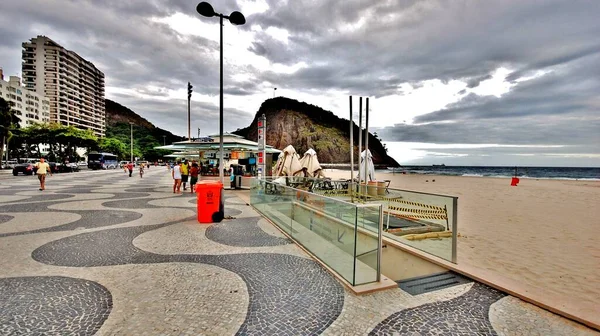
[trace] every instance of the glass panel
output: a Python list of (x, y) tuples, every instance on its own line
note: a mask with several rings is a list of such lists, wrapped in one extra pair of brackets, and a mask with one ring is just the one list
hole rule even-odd
[(254, 179), (251, 191), (251, 203), (255, 209), (279, 226), (282, 230), (291, 235), (292, 233), (291, 219), (292, 207), (292, 196), (289, 190), (282, 186), (268, 182), (262, 181), (258, 179)]
[(354, 234), (356, 218), (356, 209), (355, 205), (304, 191), (296, 190), (296, 195), (294, 206), (293, 218), (295, 225), (294, 239), (318, 258), (352, 284), (354, 276)]
[(456, 232), (456, 225), (454, 221), (455, 207), (455, 197), (431, 194), (388, 188), (384, 196), (380, 196), (376, 199), (369, 199), (367, 203), (384, 203), (384, 222), (385, 236), (410, 246), (452, 262), (456, 261), (453, 246), (456, 242), (453, 237), (453, 232)]
[(355, 279), (356, 285), (377, 281), (378, 252), (378, 241), (379, 223), (380, 209), (381, 205), (369, 205), (357, 207), (357, 223), (356, 254), (356, 264)]
[[(306, 178), (290, 178), (276, 181), (285, 184), (294, 185), (301, 189), (293, 188), (269, 181), (254, 180), (251, 192), (251, 203), (260, 212), (271, 220), (300, 244), (341, 276), (351, 284), (356, 285), (377, 281), (377, 261), (379, 210), (380, 205), (358, 205), (310, 192), (317, 183), (322, 183), (322, 180)], [(354, 258), (356, 254), (361, 254), (358, 259)]]

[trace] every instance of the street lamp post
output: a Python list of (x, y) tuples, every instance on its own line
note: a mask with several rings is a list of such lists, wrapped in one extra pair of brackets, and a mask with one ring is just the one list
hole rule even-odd
[(163, 137), (163, 146), (167, 145), (166, 144), (166, 135), (161, 136)]
[(273, 91), (273, 97), (274, 99), (275, 95), (277, 88), (274, 88)]
[(208, 17), (218, 16), (220, 19), (220, 100), (219, 129), (220, 140), (219, 149), (219, 174), (220, 180), (224, 185), (224, 160), (223, 137), (223, 18), (228, 19), (233, 25), (242, 25), (246, 23), (244, 15), (236, 10), (228, 16), (215, 12), (212, 6), (206, 2), (200, 2), (196, 8), (197, 12), (203, 16)]
[(133, 163), (133, 122), (130, 122), (130, 162)]

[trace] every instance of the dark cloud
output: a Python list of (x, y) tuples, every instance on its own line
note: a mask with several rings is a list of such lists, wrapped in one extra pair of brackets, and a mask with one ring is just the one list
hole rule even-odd
[[(283, 90), (322, 95), (329, 90), (355, 95), (378, 97), (408, 94), (399, 87), (405, 83), (417, 89), (427, 80), (437, 79), (444, 83), (454, 80), (464, 81), (467, 88), (456, 93), (462, 100), (443, 109), (419, 117), (414, 125), (398, 125), (380, 130), (384, 140), (453, 143), (569, 144), (573, 146), (599, 143), (600, 71), (600, 1), (481, 1), (356, 0), (341, 2), (337, 0), (267, 0), (270, 8), (265, 12), (245, 16), (248, 24), (235, 28), (255, 35), (247, 50), (276, 64), (292, 66), (303, 62), (307, 66), (293, 73), (282, 73), (252, 65), (228, 64), (225, 74), (225, 94), (233, 99), (264, 94), (264, 87), (278, 87)], [(0, 64), (8, 75), (20, 72), (20, 44), (38, 34), (44, 34), (96, 64), (105, 74), (108, 87), (124, 88), (153, 99), (118, 93), (108, 95), (160, 126), (181, 134), (187, 133), (179, 115), (185, 111), (185, 99), (169, 99), (169, 90), (183, 90), (188, 81), (193, 83), (195, 92), (213, 98), (219, 93), (218, 43), (201, 37), (180, 34), (167, 25), (151, 20), (181, 13), (194, 17), (197, 1), (181, 0), (160, 1), (136, 0), (77, 1), (57, 0), (20, 0), (3, 6), (0, 16), (3, 22), (13, 22), (0, 26)], [(513, 71), (506, 79), (515, 86), (501, 97), (480, 96), (470, 92), (490, 77), (501, 66)], [(218, 105), (194, 103), (194, 114), (202, 128), (215, 127), (218, 116)], [(249, 106), (245, 111), (226, 109), (227, 129), (247, 126), (258, 106)], [(216, 10), (227, 14), (242, 7), (234, 0), (223, 0), (213, 3)], [(289, 35), (286, 43), (271, 36), (269, 27), (284, 29)], [(540, 78), (519, 82), (541, 72), (548, 72)]]
[(476, 78), (472, 78), (467, 81), (467, 88), (474, 88), (478, 86), (481, 82), (492, 78), (492, 76), (488, 74), (484, 76)]

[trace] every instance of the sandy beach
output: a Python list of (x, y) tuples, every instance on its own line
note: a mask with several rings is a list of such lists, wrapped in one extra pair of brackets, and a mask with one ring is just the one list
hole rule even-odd
[[(391, 187), (401, 189), (458, 196), (458, 231), (460, 235), (458, 246), (458, 264), (471, 266), (518, 281), (525, 289), (534, 288), (548, 294), (547, 302), (556, 307), (567, 301), (578, 302), (600, 313), (600, 245), (598, 241), (600, 234), (600, 181), (522, 179), (517, 187), (510, 187), (510, 179), (500, 178), (392, 174), (379, 172), (377, 179), (392, 179)], [(326, 169), (326, 176), (333, 178), (349, 178), (350, 172)], [(596, 314), (588, 311), (591, 316)]]

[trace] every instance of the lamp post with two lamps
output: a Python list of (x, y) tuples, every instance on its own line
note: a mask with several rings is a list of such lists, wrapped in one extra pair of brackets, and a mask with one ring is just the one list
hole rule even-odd
[(206, 17), (211, 17), (218, 16), (220, 19), (220, 102), (219, 125), (220, 144), (219, 145), (219, 174), (220, 180), (224, 185), (224, 160), (223, 137), (223, 18), (228, 19), (233, 25), (242, 25), (246, 23), (244, 15), (238, 11), (234, 11), (228, 16), (215, 12), (212, 6), (206, 2), (201, 2), (197, 5), (196, 9), (199, 14)]
[(133, 157), (133, 127), (134, 123), (133, 122), (129, 122), (130, 126), (130, 162), (132, 163), (134, 162)]

